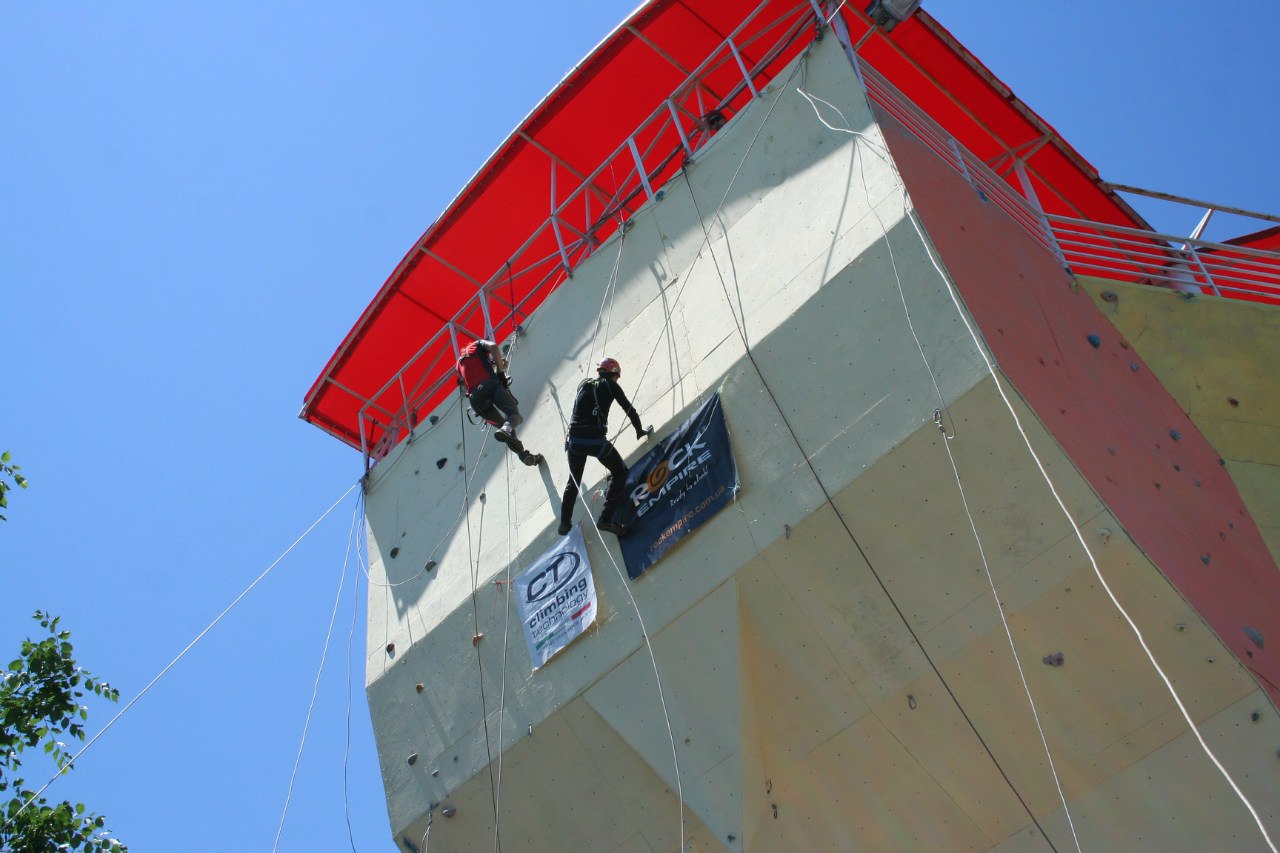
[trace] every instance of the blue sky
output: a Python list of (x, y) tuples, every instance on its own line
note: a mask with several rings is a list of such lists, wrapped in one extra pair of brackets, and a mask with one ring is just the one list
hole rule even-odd
[[(37, 607), (63, 614), (83, 663), (132, 697), (358, 478), (360, 455), (296, 418), (303, 394), (393, 266), (522, 116), (629, 11), (631, 0), (527, 4), (152, 3), (10, 2), (0, 6), (0, 318), (0, 449), (11, 449), (33, 485), (15, 496), (0, 535), (0, 652), (17, 648)], [(1280, 214), (1274, 154), (1280, 6), (1264, 0), (1214, 7), (1189, 0), (1139, 0), (1123, 4), (926, 0), (925, 7), (1110, 180)], [(89, 802), (136, 852), (270, 850), (275, 836), (339, 579), (355, 504), (353, 495), (108, 732), (49, 794)], [(393, 850), (363, 691), (363, 615), (355, 633), (351, 741), (347, 751), (346, 639), (352, 622), (350, 572), (280, 851), (348, 849), (343, 811), (343, 755), (349, 755), (351, 821), (358, 851)], [(1158, 227), (1190, 231), (1195, 212), (1149, 211)], [(91, 732), (117, 710), (94, 704)]]

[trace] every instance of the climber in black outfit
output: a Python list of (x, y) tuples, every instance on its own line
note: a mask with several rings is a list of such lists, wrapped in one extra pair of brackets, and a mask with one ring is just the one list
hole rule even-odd
[(643, 439), (652, 434), (652, 428), (645, 430), (636, 411), (617, 382), (622, 372), (619, 363), (614, 358), (604, 358), (597, 367), (597, 378), (585, 380), (578, 386), (565, 445), (570, 474), (563, 496), (558, 533), (565, 536), (571, 530), (574, 504), (578, 497), (581, 479), (588, 456), (597, 458), (610, 471), (611, 479), (598, 524), (599, 529), (622, 537), (628, 529), (614, 520), (614, 514), (624, 493), (628, 469), (621, 456), (607, 438), (608, 417), (611, 404), (616, 400), (632, 422), (638, 439)]

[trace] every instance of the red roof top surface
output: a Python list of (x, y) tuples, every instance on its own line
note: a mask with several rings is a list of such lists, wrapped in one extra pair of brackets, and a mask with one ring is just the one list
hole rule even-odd
[[(421, 412), (432, 410), (454, 391), (439, 380), (453, 369), (452, 345), (445, 334), (431, 341), (453, 319), (463, 332), (484, 336), (487, 324), (478, 310), (457, 316), (482, 285), (490, 283), (503, 309), (489, 319), (503, 338), (564, 278), (564, 254), (584, 256), (626, 217), (643, 189), (628, 152), (591, 182), (598, 191), (560, 214), (562, 241), (577, 241), (571, 253), (546, 223), (554, 171), (557, 199), (566, 199), (634, 134), (654, 187), (677, 174), (682, 163), (681, 141), (672, 125), (635, 132), (729, 36), (760, 87), (810, 44), (816, 28), (809, 0), (765, 0), (753, 8), (736, 0), (651, 0), (614, 31), (528, 115), (396, 267), (308, 391), (300, 416), (359, 449), (398, 439)], [(919, 12), (888, 33), (878, 29), (859, 47), (859, 55), (974, 154), (1000, 168), (999, 158), (1027, 145), (1028, 172), (1046, 212), (1142, 228), (1147, 225), (1098, 178), (1097, 172), (929, 15)], [(699, 75), (699, 91), (686, 88), (678, 99), (687, 135), (699, 134), (698, 117), (716, 106), (728, 117), (752, 99), (732, 54), (722, 49)], [(873, 27), (869, 20), (848, 3), (840, 11), (855, 43)], [(382, 412), (362, 425), (360, 411), (369, 404)], [(621, 191), (622, 205), (606, 209), (605, 200)], [(514, 317), (509, 306), (529, 297)]]

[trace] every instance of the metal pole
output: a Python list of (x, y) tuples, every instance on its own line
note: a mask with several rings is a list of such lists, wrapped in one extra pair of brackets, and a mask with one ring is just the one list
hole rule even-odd
[(1035, 189), (1026, 172), (1023, 161), (1019, 158), (1014, 158), (1013, 166), (1022, 187), (1024, 195), (1036, 213), (1041, 227), (1055, 255), (1063, 267), (1069, 271), (1070, 267), (1045, 214)]
[(550, 220), (566, 275), (572, 275), (572, 270), (559, 224), (558, 213), (556, 201), (556, 163), (552, 159), (551, 164), (550, 197), (550, 207), (551, 211)]
[(639, 178), (651, 200), (654, 198), (655, 194), (647, 176), (644, 165), (634, 140), (634, 136), (627, 137), (627, 143), (637, 167)]
[(755, 86), (750, 73), (741, 56), (731, 36), (725, 40), (743, 75), (745, 81), (754, 98), (759, 98), (759, 92)]
[(1217, 296), (1223, 296), (1216, 282), (1210, 274), (1195, 248), (1192, 246), (1188, 249), (1201, 272), (1204, 276), (1212, 291)]
[[(691, 157), (693, 152), (687, 135), (680, 120), (678, 112), (671, 98), (668, 98), (665, 102), (667, 106), (687, 157)], [(589, 215), (587, 220), (590, 221)]]

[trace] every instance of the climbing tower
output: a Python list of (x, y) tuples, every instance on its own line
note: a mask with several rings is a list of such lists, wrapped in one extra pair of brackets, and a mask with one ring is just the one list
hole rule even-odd
[[(302, 416), (362, 453), (370, 566), (367, 683), (394, 839), (402, 850), (763, 851), (808, 850), (1273, 850), (1280, 837), (1280, 572), (1280, 392), (1270, 363), (1280, 348), (1280, 239), (1274, 226), (1222, 243), (1155, 232), (1124, 199), (1148, 191), (1110, 184), (926, 13), (908, 3), (848, 4), (652, 0), (622, 24), (515, 130), (393, 272), (307, 394)], [(546, 661), (533, 660), (520, 607), (531, 567), (568, 540), (558, 536), (565, 422), (578, 385), (605, 354), (623, 363), (622, 386), (656, 434), (645, 442), (623, 428), (614, 441), (648, 495), (701, 445), (669, 439), (707, 403), (718, 399), (737, 473), (714, 515), (673, 490), (661, 553), (641, 575), (595, 522), (604, 469), (590, 460), (577, 515), (597, 606), (587, 630)], [(452, 371), (459, 349), (477, 337), (503, 343), (525, 419), (519, 437), (547, 463), (528, 469), (469, 418)]]

